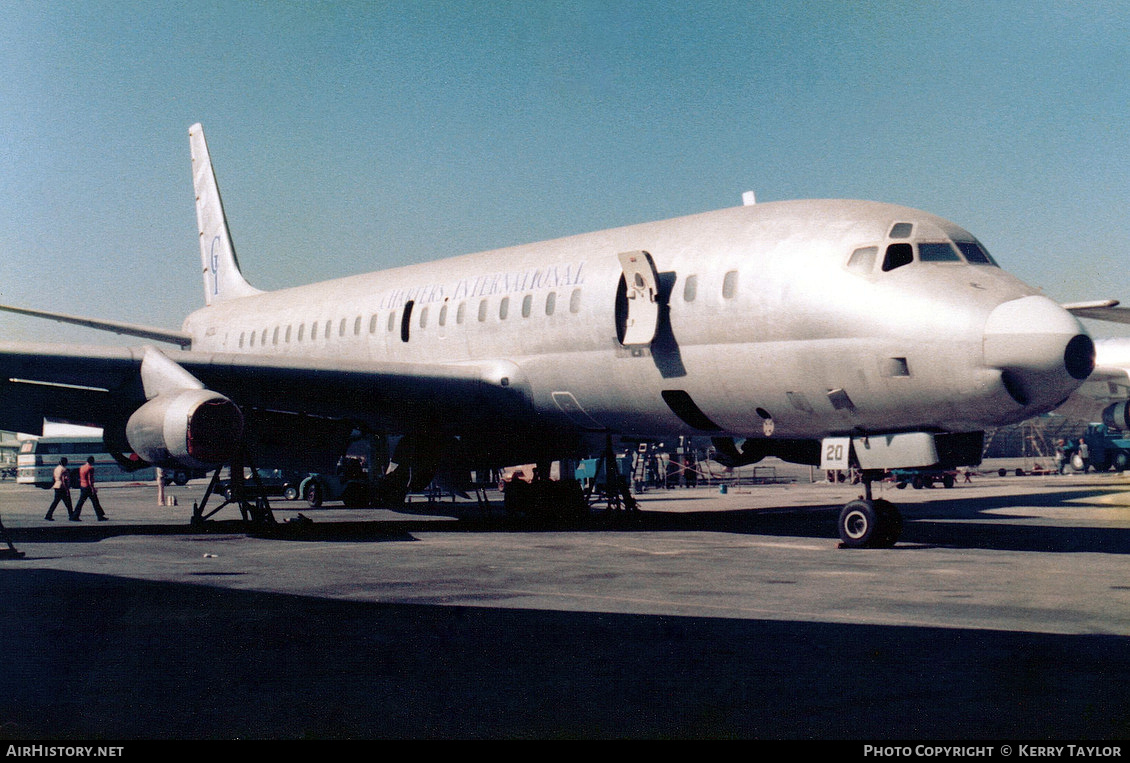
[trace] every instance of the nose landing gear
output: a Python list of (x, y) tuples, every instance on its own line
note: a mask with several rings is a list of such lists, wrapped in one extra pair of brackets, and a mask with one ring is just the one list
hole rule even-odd
[(865, 472), (862, 477), (865, 495), (846, 504), (839, 515), (838, 528), (842, 548), (890, 548), (896, 544), (901, 535), (903, 523), (901, 515), (895, 505), (883, 499), (873, 499), (871, 486), (874, 476)]

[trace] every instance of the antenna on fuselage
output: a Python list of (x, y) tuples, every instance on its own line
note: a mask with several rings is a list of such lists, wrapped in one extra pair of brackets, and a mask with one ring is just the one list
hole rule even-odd
[(742, 193), (742, 198), (743, 206), (751, 206), (756, 204), (756, 199), (754, 191), (746, 191)]

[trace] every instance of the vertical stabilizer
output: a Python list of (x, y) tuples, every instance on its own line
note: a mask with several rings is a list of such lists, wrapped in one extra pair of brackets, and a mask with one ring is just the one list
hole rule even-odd
[(206, 302), (207, 306), (223, 300), (262, 293), (247, 282), (240, 271), (201, 124), (197, 123), (189, 129), (193, 175)]

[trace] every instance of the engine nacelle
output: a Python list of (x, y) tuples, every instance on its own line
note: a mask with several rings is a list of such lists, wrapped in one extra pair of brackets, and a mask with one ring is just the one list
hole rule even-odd
[(242, 440), (244, 421), (240, 409), (225, 396), (206, 389), (186, 389), (181, 391), (159, 395), (134, 412), (126, 423), (126, 437), (131, 448), (145, 461), (158, 466), (181, 466), (193, 468), (214, 467), (229, 461)]
[(1102, 421), (1108, 428), (1118, 430), (1125, 431), (1130, 430), (1130, 403), (1126, 402), (1121, 402), (1108, 406), (1102, 413)]

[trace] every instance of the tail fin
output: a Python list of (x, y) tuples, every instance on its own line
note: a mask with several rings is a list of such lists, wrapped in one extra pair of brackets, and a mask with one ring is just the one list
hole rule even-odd
[(262, 293), (247, 282), (240, 271), (201, 124), (197, 123), (189, 129), (193, 176), (203, 272), (206, 304), (210, 305), (223, 300)]

